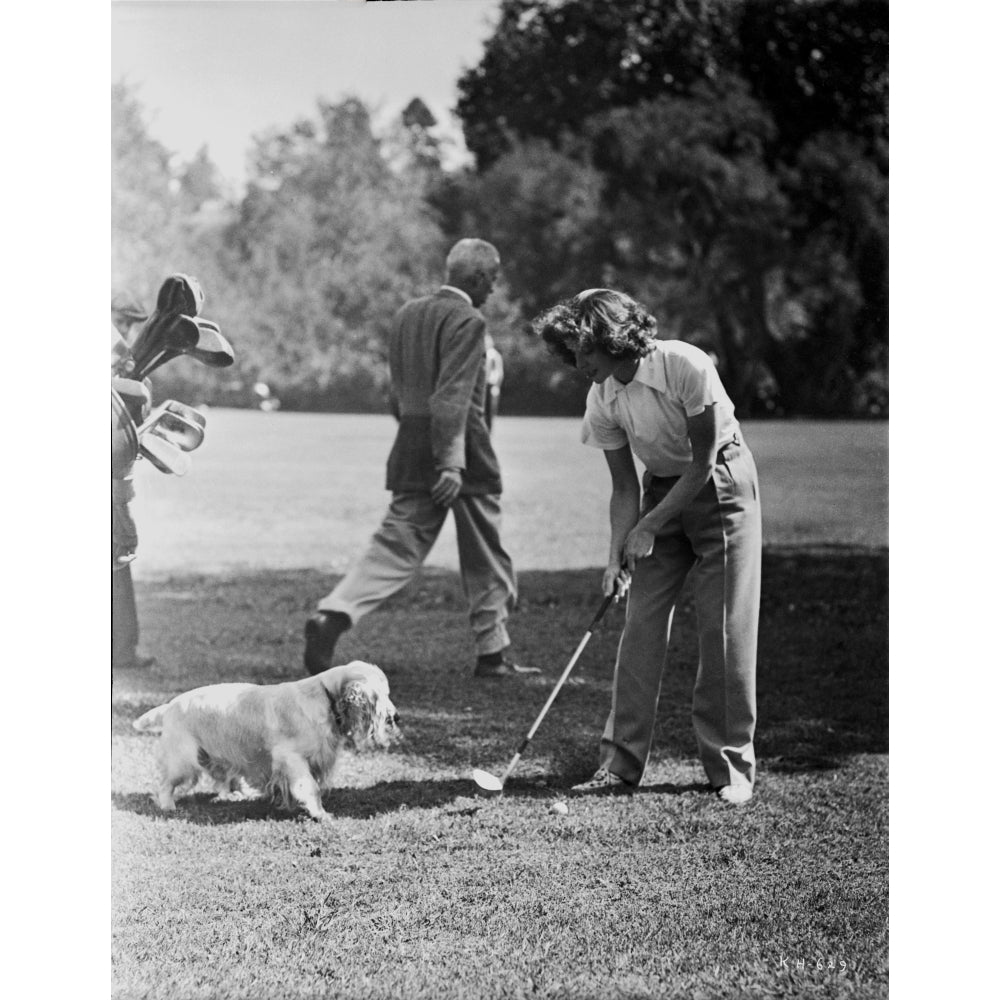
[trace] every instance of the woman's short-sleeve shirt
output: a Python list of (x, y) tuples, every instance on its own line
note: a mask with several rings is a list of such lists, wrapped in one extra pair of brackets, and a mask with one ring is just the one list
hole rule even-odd
[(719, 443), (729, 440), (739, 429), (732, 402), (723, 385), (712, 359), (702, 350), (683, 341), (655, 341), (653, 352), (641, 359), (633, 380), (625, 386), (613, 377), (590, 388), (581, 437), (585, 444), (604, 450), (613, 450), (629, 445), (636, 456), (654, 476), (680, 476), (693, 458), (687, 430), (687, 417), (694, 416), (713, 404), (719, 409)]

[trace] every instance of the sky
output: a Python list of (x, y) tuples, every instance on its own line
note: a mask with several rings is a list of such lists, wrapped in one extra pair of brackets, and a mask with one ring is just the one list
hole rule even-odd
[(361, 0), (117, 0), (111, 4), (111, 83), (123, 81), (134, 87), (152, 137), (187, 161), (204, 145), (224, 178), (240, 186), (245, 179), (245, 160), (253, 135), (272, 127), (285, 128), (301, 117), (316, 119), (317, 100), (337, 101), (348, 95), (358, 96), (374, 111), (377, 124), (399, 113), (415, 95), (427, 104), (452, 142), (451, 160), (460, 160), (465, 153), (460, 129), (452, 114), (458, 76), (477, 62), (497, 16), (500, 0), (418, 0), (366, 3)]

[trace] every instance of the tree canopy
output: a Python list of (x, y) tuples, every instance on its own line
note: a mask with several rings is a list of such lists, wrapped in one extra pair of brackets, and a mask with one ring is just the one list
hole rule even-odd
[(533, 313), (587, 286), (610, 285), (632, 294), (656, 314), (662, 335), (687, 339), (712, 352), (742, 416), (773, 414), (854, 415), (887, 413), (888, 319), (888, 4), (883, 0), (565, 0), (505, 0), (479, 63), (459, 78), (457, 109), (474, 164), (445, 170), (438, 122), (418, 95), (380, 132), (362, 100), (319, 101), (313, 114), (254, 138), (245, 192), (228, 192), (204, 147), (186, 164), (149, 136), (139, 100), (123, 83), (112, 88), (112, 283), (151, 302), (160, 281), (173, 270), (196, 274), (207, 291), (206, 315), (220, 323), (237, 350), (237, 364), (222, 376), (181, 358), (157, 372), (162, 389), (219, 402), (249, 403), (252, 383), (265, 380), (287, 408), (381, 410), (387, 325), (401, 302), (441, 281), (445, 253), (453, 240), (475, 234), (496, 243), (503, 259), (503, 283), (485, 309), (492, 333), (505, 358), (504, 409), (508, 412), (579, 412), (586, 387), (525, 331)]
[[(567, 254), (563, 239), (551, 240), (552, 225), (533, 224), (540, 210), (505, 202), (512, 255), (533, 265), (514, 272), (514, 296), (533, 309), (570, 289), (599, 283), (619, 285), (652, 307), (669, 333), (703, 344), (714, 352), (743, 412), (873, 413), (885, 411), (888, 328), (888, 4), (882, 0), (641, 0), (614, 6), (595, 0), (507, 0), (480, 63), (460, 78), (458, 110), (478, 166), (468, 177), (466, 223), (495, 224), (489, 193), (520, 169), (528, 149), (536, 163), (548, 156), (566, 178), (585, 170), (595, 196)], [(549, 213), (558, 213), (569, 186), (546, 202)]]

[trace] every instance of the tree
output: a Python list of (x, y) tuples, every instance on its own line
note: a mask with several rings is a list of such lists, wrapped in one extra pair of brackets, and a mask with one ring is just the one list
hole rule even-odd
[[(582, 211), (566, 217), (582, 226), (552, 241), (543, 198), (526, 214), (507, 201), (508, 259), (523, 256), (530, 266), (512, 270), (512, 295), (531, 305), (559, 289), (555, 268), (563, 269), (565, 284), (581, 286), (600, 273), (602, 283), (621, 283), (663, 314), (668, 332), (711, 346), (744, 408), (804, 412), (869, 412), (865, 383), (884, 385), (887, 343), (887, 5), (883, 0), (730, 0), (642, 0), (626, 5), (610, 5), (594, 0), (507, 0), (481, 62), (461, 79), (459, 109), (469, 147), (476, 153), (482, 206), (472, 214), (496, 219), (496, 182), (545, 137), (552, 163), (567, 159), (595, 174), (600, 196), (599, 223)], [(548, 194), (557, 213), (562, 191)], [(815, 367), (802, 372), (799, 362), (806, 357)]]
[(162, 279), (173, 270), (182, 270), (181, 208), (176, 195), (168, 150), (149, 136), (141, 106), (133, 90), (119, 82), (111, 89), (111, 282), (112, 290), (130, 289), (150, 307)]
[(219, 201), (223, 196), (223, 184), (217, 168), (209, 156), (207, 146), (202, 145), (197, 152), (194, 160), (182, 168), (179, 177), (179, 195), (185, 211), (189, 213), (195, 213), (204, 206)]
[(226, 240), (232, 253), (231, 278), (242, 303), (234, 306), (234, 321), (248, 357), (254, 359), (255, 375), (273, 386), (287, 406), (325, 408), (378, 408), (385, 375), (383, 361), (389, 321), (401, 302), (439, 276), (444, 254), (442, 235), (428, 207), (413, 196), (409, 183), (392, 172), (372, 128), (368, 108), (352, 97), (338, 104), (319, 102), (319, 121), (300, 120), (287, 130), (276, 130), (258, 139), (249, 186)]
[(410, 158), (407, 166), (426, 171), (438, 171), (441, 166), (441, 144), (433, 132), (438, 123), (431, 111), (421, 99), (413, 98), (400, 115), (399, 122), (403, 133), (405, 146)]
[[(148, 310), (153, 308), (160, 285), (170, 274), (180, 272), (195, 276), (206, 292), (205, 316), (222, 321), (224, 335), (231, 336), (226, 323), (232, 284), (225, 266), (226, 258), (222, 237), (230, 208), (222, 197), (217, 170), (203, 147), (190, 165), (179, 161), (160, 143), (150, 137), (141, 103), (131, 88), (120, 82), (111, 89), (111, 217), (112, 233), (111, 294), (126, 288), (138, 296)], [(212, 399), (232, 376), (179, 358), (152, 375), (155, 398)]]
[(481, 61), (458, 80), (457, 113), (463, 122), (466, 144), (484, 169), (511, 147), (515, 138), (555, 139), (564, 132), (576, 133), (589, 116), (614, 107), (626, 106), (667, 93), (683, 95), (699, 80), (709, 79), (731, 62), (730, 39), (737, 6), (727, 0), (637, 0), (626, 4), (608, 3), (604, 0), (571, 0), (555, 4), (542, 0), (504, 0), (496, 30), (486, 43)]
[(764, 365), (769, 337), (765, 289), (769, 274), (784, 261), (787, 202), (774, 175), (766, 168), (765, 151), (774, 131), (773, 123), (740, 80), (721, 75), (716, 81), (696, 84), (688, 96), (667, 96), (593, 117), (586, 126), (586, 138), (606, 176), (604, 228), (611, 246), (606, 261), (607, 283), (628, 288), (665, 324), (662, 333), (695, 342), (717, 355), (724, 378), (742, 413), (755, 408), (759, 386), (770, 377)]
[(771, 361), (782, 389), (783, 404), (792, 410), (827, 414), (849, 412), (887, 414), (888, 324), (888, 3), (883, 0), (775, 0), (747, 3), (739, 34), (741, 67), (755, 95), (769, 111), (778, 128), (770, 154), (781, 173), (791, 208), (789, 269), (786, 284), (807, 307), (809, 335), (776, 342)]
[(751, 0), (743, 5), (738, 34), (740, 67), (753, 92), (771, 114), (778, 128), (774, 153), (791, 162), (805, 142), (817, 134), (843, 132), (860, 140), (862, 152), (884, 162), (888, 137), (888, 55), (889, 17), (887, 0)]
[(883, 391), (867, 392), (866, 385), (884, 386), (888, 362), (888, 180), (871, 157), (865, 155), (862, 140), (838, 131), (815, 135), (800, 150), (793, 168), (785, 173), (784, 185), (793, 205), (789, 250), (778, 297), (788, 303), (798, 303), (800, 320), (777, 337), (767, 357), (781, 387), (779, 405), (790, 411), (831, 415), (848, 412), (886, 414), (887, 400)]
[(554, 299), (564, 297), (578, 290), (574, 285), (582, 273), (597, 276), (600, 259), (596, 246), (604, 241), (600, 226), (604, 218), (601, 207), (603, 180), (599, 172), (577, 158), (561, 153), (541, 140), (530, 140), (518, 145), (473, 180), (464, 191), (466, 210), (464, 229), (484, 235), (502, 250), (503, 270), (525, 312), (535, 312)]

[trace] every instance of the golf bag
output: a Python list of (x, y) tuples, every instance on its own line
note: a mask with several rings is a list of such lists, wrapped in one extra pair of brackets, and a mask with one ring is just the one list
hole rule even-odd
[(133, 497), (132, 474), (136, 460), (145, 459), (164, 474), (184, 475), (190, 467), (189, 453), (202, 444), (207, 420), (197, 409), (175, 400), (168, 400), (153, 408), (149, 373), (177, 356), (187, 355), (210, 367), (227, 367), (234, 362), (234, 352), (216, 324), (199, 316), (205, 296), (196, 278), (177, 273), (164, 280), (157, 297), (156, 305), (130, 346), (113, 325), (111, 349), (112, 442), (112, 572), (126, 567), (135, 557), (137, 534), (128, 506)]

